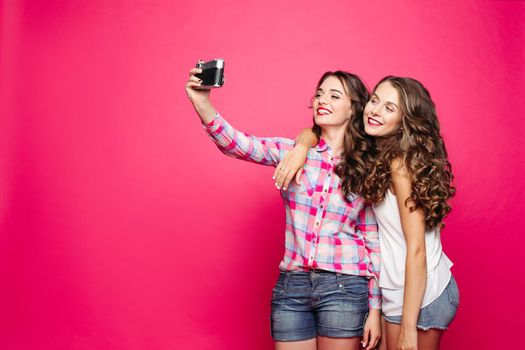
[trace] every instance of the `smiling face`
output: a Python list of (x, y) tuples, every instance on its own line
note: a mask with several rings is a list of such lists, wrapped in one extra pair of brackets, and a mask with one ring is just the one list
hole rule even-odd
[(339, 78), (335, 76), (328, 76), (320, 85), (312, 102), (315, 123), (322, 128), (331, 127), (341, 127), (346, 125), (352, 116), (352, 102), (348, 93)]
[(402, 119), (402, 112), (400, 107), (399, 93), (389, 81), (385, 81), (379, 85), (378, 85), (371, 98), (365, 107), (363, 118), (364, 118), (365, 134), (376, 137), (389, 136), (395, 134), (399, 129)]

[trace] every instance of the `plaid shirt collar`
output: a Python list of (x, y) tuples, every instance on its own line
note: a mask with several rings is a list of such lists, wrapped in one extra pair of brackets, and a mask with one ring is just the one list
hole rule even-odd
[[(332, 153), (332, 149), (331, 148), (325, 141), (321, 136), (318, 145), (314, 148), (317, 152), (321, 153), (326, 151), (330, 151), (330, 153)], [(340, 161), (341, 157), (340, 155), (334, 155), (332, 154), (333, 159), (337, 161)]]
[(330, 148), (327, 143), (326, 143), (322, 137), (321, 137), (319, 142), (317, 146), (314, 148), (319, 152), (323, 152), (329, 149)]

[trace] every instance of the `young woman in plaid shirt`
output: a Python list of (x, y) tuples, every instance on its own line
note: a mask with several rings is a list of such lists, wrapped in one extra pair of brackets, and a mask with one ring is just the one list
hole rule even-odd
[[(380, 318), (381, 298), (378, 282), (380, 258), (377, 224), (371, 207), (365, 205), (363, 198), (351, 193), (343, 194), (340, 179), (335, 172), (341, 160), (353, 156), (343, 150), (356, 136), (349, 132), (349, 122), (356, 116), (361, 116), (370, 95), (361, 80), (353, 74), (339, 71), (325, 73), (319, 81), (312, 102), (313, 116), (320, 142), (316, 147), (306, 150), (307, 158), (304, 172), (299, 182), (280, 189), (286, 212), (285, 253), (280, 265), (281, 273), (273, 291), (272, 302), (271, 327), (276, 349), (281, 350), (305, 349), (309, 350), (360, 349), (361, 336), (367, 349), (374, 349), (380, 336)], [(209, 99), (210, 90), (199, 89), (201, 81), (195, 76), (201, 69), (195, 68), (190, 70), (190, 77), (186, 85), (186, 92), (210, 137), (222, 152), (229, 156), (264, 165), (276, 166), (294, 145), (294, 140), (283, 138), (264, 138), (251, 136), (236, 130), (218, 114)], [(277, 170), (285, 175), (288, 170), (282, 167)]]

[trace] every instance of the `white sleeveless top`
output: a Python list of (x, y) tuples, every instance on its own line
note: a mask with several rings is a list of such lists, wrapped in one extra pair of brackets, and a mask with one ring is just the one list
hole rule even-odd
[[(383, 298), (382, 311), (387, 316), (395, 316), (402, 315), (405, 277), (406, 242), (403, 234), (397, 202), (394, 194), (389, 189), (385, 195), (385, 201), (373, 205), (374, 211), (379, 228), (381, 255), (381, 266), (379, 284), (381, 288)], [(443, 252), (440, 237), (440, 230), (436, 228), (425, 232), (425, 236), (427, 267), (427, 281), (425, 293), (422, 302), (422, 308), (426, 306), (439, 297), (449, 283), (451, 276), (450, 268), (454, 265)]]

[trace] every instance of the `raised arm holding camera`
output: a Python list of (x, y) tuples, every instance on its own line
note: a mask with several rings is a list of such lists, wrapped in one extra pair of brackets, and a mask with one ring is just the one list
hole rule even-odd
[[(306, 349), (310, 350), (361, 349), (361, 338), (366, 349), (371, 350), (376, 346), (380, 336), (380, 318), (381, 296), (378, 284), (380, 257), (377, 223), (370, 206), (366, 206), (362, 197), (352, 194), (345, 196), (341, 190), (340, 179), (335, 172), (340, 160), (352, 155), (345, 154), (343, 145), (356, 137), (349, 121), (355, 116), (361, 116), (370, 95), (361, 80), (355, 75), (340, 71), (325, 73), (318, 82), (311, 104), (313, 112), (314, 130), (321, 140), (317, 146), (308, 150), (305, 168), (298, 183), (292, 183), (286, 188), (281, 188), (281, 194), (286, 211), (285, 253), (280, 265), (280, 274), (272, 295), (271, 330), (276, 350)], [(185, 88), (188, 96), (211, 138), (222, 152), (229, 156), (264, 165), (276, 166), (293, 147), (295, 143), (292, 139), (272, 137), (266, 138), (251, 136), (238, 131), (219, 115), (209, 100), (210, 90), (203, 86), (202, 68), (192, 68)], [(287, 169), (282, 167), (277, 171), (285, 173)]]

